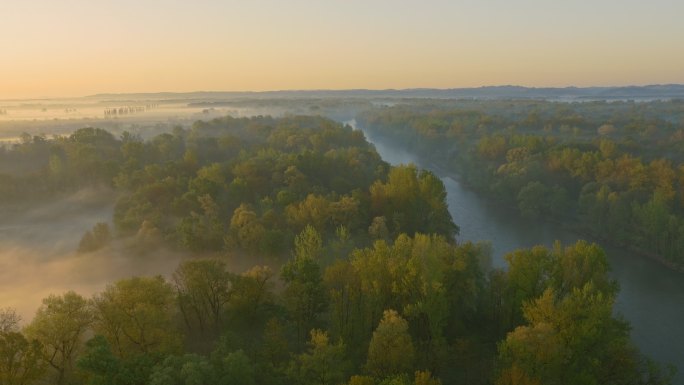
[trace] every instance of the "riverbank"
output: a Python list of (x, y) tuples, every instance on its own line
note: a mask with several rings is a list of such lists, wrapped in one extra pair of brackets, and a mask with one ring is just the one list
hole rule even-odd
[(522, 218), (516, 210), (495, 203), (465, 185), (458, 174), (407, 150), (405, 146), (397, 145), (358, 126), (353, 126), (365, 132), (367, 140), (374, 144), (382, 158), (392, 164), (411, 163), (430, 170), (442, 178), (445, 185), (450, 212), (461, 229), (459, 241), (488, 241), (492, 246), (494, 263), (500, 268), (507, 267), (503, 255), (517, 249), (543, 245), (551, 248), (556, 241), (569, 245), (581, 238), (596, 241), (604, 247), (611, 266), (611, 277), (618, 282), (620, 289), (615, 304), (615, 313), (624, 317), (632, 327), (631, 336), (636, 346), (645, 354), (660, 363), (676, 365), (679, 373), (672, 382), (684, 384), (684, 330), (681, 326), (684, 322), (684, 280), (681, 273), (668, 268), (652, 259), (586, 235), (558, 222), (542, 222)]
[[(586, 225), (576, 219), (568, 218), (558, 218), (546, 216), (545, 217), (536, 219), (559, 226), (567, 231), (575, 233), (581, 238), (595, 242), (609, 245), (640, 256), (656, 262), (667, 268), (679, 273), (684, 274), (684, 265), (675, 262), (661, 255), (628, 243), (618, 241), (611, 238), (595, 234), (588, 230)], [(438, 153), (433, 153), (426, 159), (425, 155), (418, 151), (418, 153), (411, 153), (412, 156), (421, 167), (431, 170), (441, 177), (450, 177), (475, 193), (485, 197), (489, 203), (516, 215), (521, 216), (520, 212), (516, 206), (512, 206), (495, 199), (486, 191), (476, 188), (471, 184), (456, 171), (439, 164), (440, 163), (450, 163), (449, 157), (445, 156), (440, 157)], [(365, 132), (369, 132), (385, 141), (389, 142), (396, 146), (405, 147), (405, 145), (391, 137), (367, 128)], [(434, 160), (435, 156), (441, 158), (440, 160)], [(404, 148), (405, 152), (409, 150)]]

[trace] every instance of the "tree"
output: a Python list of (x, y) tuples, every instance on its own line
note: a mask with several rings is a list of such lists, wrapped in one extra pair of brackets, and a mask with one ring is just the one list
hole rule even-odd
[(284, 331), (284, 327), (277, 318), (271, 318), (267, 323), (263, 333), (263, 342), (261, 352), (261, 354), (266, 364), (270, 365), (273, 368), (277, 368), (287, 360), (288, 356), (288, 341)]
[(661, 373), (648, 367), (629, 340), (629, 327), (624, 321), (613, 317), (613, 306), (618, 286), (608, 277), (608, 263), (604, 252), (599, 246), (579, 240), (575, 245), (563, 248), (557, 243), (551, 252), (540, 246), (528, 251), (521, 250), (506, 256), (510, 266), (508, 274), (509, 300), (513, 306), (522, 306), (523, 325), (514, 329), (499, 346), (499, 356), (500, 366), (497, 384), (661, 384)]
[(196, 259), (182, 262), (173, 275), (173, 281), (176, 287), (178, 304), (184, 320), (189, 330), (197, 329), (200, 333), (211, 332), (218, 336), (226, 307), (231, 295), (231, 274), (227, 273), (226, 265), (223, 261), (216, 259)]
[(307, 352), (301, 354), (295, 358), (290, 369), (290, 375), (296, 384), (305, 385), (334, 385), (343, 383), (347, 373), (348, 365), (344, 356), (345, 352), (345, 346), (341, 343), (331, 344), (327, 333), (316, 329), (312, 329), (310, 335), (309, 348)]
[(79, 244), (78, 251), (81, 252), (90, 252), (95, 251), (109, 244), (111, 237), (108, 224), (106, 223), (97, 223), (92, 230), (87, 231), (82, 238)]
[(199, 169), (196, 173), (196, 177), (189, 182), (189, 190), (193, 192), (198, 196), (208, 195), (214, 198), (218, 196), (220, 192), (226, 190), (226, 172), (220, 163), (214, 163)]
[(93, 231), (93, 236), (100, 244), (105, 245), (111, 240), (111, 236), (108, 224), (101, 222), (96, 224), (93, 228), (92, 233)]
[(347, 228), (354, 228), (358, 227), (360, 216), (359, 209), (360, 203), (356, 198), (349, 196), (343, 196), (336, 202), (331, 203), (329, 207), (330, 211), (331, 221), (336, 227), (343, 226)]
[[(218, 362), (218, 369), (218, 385), (230, 385), (234, 384), (255, 385), (255, 370), (248, 356), (241, 349), (233, 352), (229, 353)], [(216, 354), (212, 358), (215, 362), (217, 359)]]
[(0, 309), (0, 384), (7, 385), (27, 385), (40, 377), (45, 369), (42, 360), (42, 347), (38, 341), (34, 340), (29, 341), (18, 330), (19, 323), (21, 319), (14, 310), (9, 308), (5, 309)]
[(312, 226), (319, 232), (325, 231), (327, 226), (331, 220), (331, 203), (324, 197), (319, 195), (309, 194), (304, 200), (298, 203), (289, 205), (286, 208), (287, 221), (298, 228), (302, 228), (306, 226)]
[(111, 345), (116, 355), (123, 358), (142, 354), (175, 352), (179, 348), (180, 339), (173, 322), (174, 316), (176, 311), (173, 287), (160, 276), (154, 277), (137, 277), (121, 280), (107, 287), (105, 291), (94, 297), (95, 316), (96, 320), (94, 326), (96, 332), (103, 335)]
[(376, 379), (370, 376), (366, 376), (352, 375), (348, 383), (348, 385), (376, 385)]
[(105, 223), (101, 222), (95, 225), (92, 230), (86, 231), (78, 245), (78, 251), (81, 253), (86, 253), (98, 250), (108, 245), (112, 237), (109, 231), (109, 225)]
[(438, 379), (433, 377), (431, 373), (428, 371), (417, 371), (416, 370), (415, 375), (414, 385), (442, 385), (442, 381)]
[(529, 183), (519, 191), (517, 198), (519, 210), (523, 216), (532, 219), (538, 218), (549, 211), (548, 204), (546, 201), (548, 196), (550, 193), (549, 189), (543, 184), (537, 181)]
[(380, 323), (374, 332), (369, 347), (366, 368), (372, 373), (378, 377), (383, 378), (395, 375), (409, 373), (413, 367), (414, 353), (413, 344), (410, 336), (408, 333), (408, 323), (395, 310), (386, 310)]
[(261, 247), (261, 243), (266, 232), (265, 228), (260, 222), (255, 212), (247, 205), (243, 203), (235, 210), (231, 219), (229, 229), (230, 238), (228, 240), (229, 246), (236, 245), (246, 251), (253, 253), (257, 253)]
[(27, 336), (40, 342), (43, 347), (43, 360), (56, 371), (54, 382), (59, 385), (69, 382), (74, 372), (74, 366), (75, 360), (82, 346), (83, 338), (93, 321), (93, 315), (87, 300), (74, 292), (70, 291), (61, 296), (52, 295), (44, 299), (33, 320), (26, 328)]
[(340, 259), (326, 268), (324, 274), (324, 283), (328, 291), (329, 305), (329, 330), (333, 338), (344, 340), (350, 350), (350, 356), (354, 358), (365, 355), (365, 343), (366, 331), (362, 322), (360, 309), (363, 305), (360, 278), (352, 264), (347, 259)]
[(154, 357), (147, 355), (141, 355), (124, 358), (116, 356), (112, 351), (110, 345), (104, 336), (100, 335), (96, 335), (86, 343), (86, 349), (77, 361), (78, 367), (88, 373), (89, 384), (94, 385), (134, 385), (147, 384), (155, 363)]
[(522, 304), (540, 296), (549, 285), (552, 266), (552, 253), (546, 248), (541, 246), (537, 246), (531, 249), (521, 249), (508, 254), (504, 257), (508, 265), (508, 269), (506, 273), (507, 283), (506, 305), (512, 317), (509, 326), (515, 326), (523, 323), (522, 308)]
[(160, 363), (154, 366), (149, 378), (149, 385), (184, 385), (207, 384), (223, 384), (226, 382), (219, 382), (217, 376), (215, 369), (206, 358), (195, 354), (187, 354), (182, 356), (168, 356)]
[(307, 225), (299, 235), (295, 237), (295, 258), (301, 260), (308, 259), (306, 260), (318, 261), (322, 256), (322, 240), (320, 234), (314, 227)]
[(7, 385), (27, 385), (40, 378), (44, 371), (45, 367), (42, 361), (42, 345), (36, 340), (27, 340), (22, 333), (14, 331), (0, 332), (0, 384)]
[(0, 308), (0, 332), (5, 333), (14, 331), (18, 331), (20, 320), (21, 322), (21, 317), (17, 314), (15, 309), (11, 308)]
[(254, 267), (240, 275), (233, 276), (233, 284), (230, 305), (233, 319), (239, 319), (250, 329), (260, 329), (265, 317), (268, 313), (269, 304), (273, 304), (274, 300), (274, 295), (272, 291), (273, 284), (271, 280), (274, 274), (270, 267), (266, 266), (254, 266)]
[(541, 297), (525, 305), (523, 312), (528, 324), (515, 329), (498, 348), (501, 367), (497, 384), (647, 384), (654, 383), (649, 373), (639, 366), (640, 357), (629, 341), (629, 329), (626, 323), (612, 317), (613, 296), (597, 290), (590, 281), (581, 288), (574, 288), (567, 296), (561, 296), (552, 289), (547, 289)]
[(551, 266), (551, 279), (550, 286), (562, 296), (566, 295), (574, 290), (583, 288), (586, 284), (591, 283), (595, 289), (608, 296), (615, 296), (618, 291), (617, 283), (609, 277), (608, 273), (610, 267), (604, 250), (596, 244), (591, 244), (585, 241), (581, 240), (572, 245), (562, 248), (559, 242), (555, 244), (553, 252), (553, 262)]
[(213, 251), (218, 250), (223, 246), (225, 229), (219, 214), (220, 208), (209, 193), (197, 197), (197, 202), (202, 210), (202, 214), (192, 211), (189, 216), (184, 217), (177, 229), (179, 233), (181, 245), (192, 251), (205, 251), (209, 250)]
[(602, 136), (607, 136), (612, 134), (616, 132), (616, 129), (612, 124), (606, 123), (597, 128), (597, 133)]
[(168, 356), (153, 367), (147, 381), (141, 383), (152, 385), (200, 385), (204, 384), (219, 385), (231, 385), (236, 384), (255, 385), (255, 373), (252, 365), (246, 354), (241, 349), (227, 354), (222, 354), (219, 347), (209, 358), (195, 354), (186, 354), (181, 356), (173, 355)]
[(305, 333), (314, 327), (318, 316), (327, 306), (327, 301), (322, 281), (321, 271), (318, 262), (322, 252), (322, 243), (319, 233), (312, 227), (307, 225), (300, 235), (295, 238), (295, 255), (282, 267), (281, 276), (287, 285), (283, 295), (288, 311), (294, 319), (297, 331), (297, 340), (301, 342)]
[(401, 233), (412, 235), (417, 232), (425, 232), (439, 234), (451, 239), (459, 232), (458, 228), (453, 222), (446, 203), (446, 190), (441, 180), (429, 171), (422, 170), (418, 171), (415, 165), (393, 167), (389, 174), (387, 184), (377, 181), (370, 187), (371, 199), (371, 211), (376, 216), (384, 216), (388, 221), (388, 227), (395, 236)]
[(386, 219), (383, 215), (379, 217), (374, 217), (372, 222), (368, 229), (368, 232), (372, 239), (389, 240), (389, 231), (386, 224)]

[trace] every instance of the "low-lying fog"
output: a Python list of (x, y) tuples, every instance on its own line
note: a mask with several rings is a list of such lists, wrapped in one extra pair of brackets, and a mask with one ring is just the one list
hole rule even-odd
[[(103, 290), (107, 285), (120, 279), (138, 275), (163, 275), (169, 277), (186, 255), (166, 250), (160, 250), (140, 256), (128, 249), (127, 240), (114, 240), (111, 245), (92, 253), (78, 253), (77, 249), (83, 234), (99, 222), (108, 223), (113, 233), (112, 217), (116, 196), (110, 189), (83, 190), (71, 196), (28, 208), (4, 207), (0, 201), (0, 308), (14, 307), (25, 322), (30, 322), (43, 299), (51, 294), (61, 294), (71, 289), (86, 297)], [(118, 136), (125, 130), (147, 139), (164, 132), (169, 132), (177, 125), (188, 129), (196, 120), (207, 120), (226, 115), (241, 117), (260, 115), (280, 116), (286, 114), (300, 114), (308, 112), (311, 106), (285, 105), (280, 107), (233, 105), (227, 102), (196, 103), (174, 100), (169, 103), (160, 102), (154, 110), (113, 118), (96, 117), (106, 107), (146, 101), (120, 101), (98, 104), (88, 100), (77, 100), (66, 106), (63, 101), (55, 102), (41, 101), (42, 104), (28, 105), (18, 101), (13, 104), (0, 103), (0, 110), (6, 111), (0, 118), (0, 145), (18, 140), (21, 133), (26, 132), (32, 135), (68, 135), (80, 128), (90, 126), (106, 129)], [(250, 268), (236, 257), (230, 265), (236, 272)]]
[(126, 252), (120, 241), (95, 253), (76, 253), (82, 235), (96, 223), (111, 221), (115, 197), (112, 191), (101, 189), (83, 191), (55, 202), (41, 205), (0, 217), (0, 307), (14, 307), (26, 322), (31, 320), (42, 299), (52, 294), (61, 294), (66, 291), (73, 290), (85, 296), (89, 296), (104, 289), (107, 284), (119, 279), (137, 275), (170, 275), (175, 269), (180, 259), (180, 255), (169, 252), (160, 252), (153, 254), (146, 254), (144, 258), (136, 258)]

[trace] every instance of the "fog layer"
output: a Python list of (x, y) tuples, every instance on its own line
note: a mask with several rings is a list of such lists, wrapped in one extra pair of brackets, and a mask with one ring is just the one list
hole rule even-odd
[(181, 257), (177, 254), (162, 251), (137, 259), (125, 249), (124, 242), (118, 241), (95, 253), (80, 253), (76, 252), (82, 235), (96, 223), (111, 221), (115, 197), (112, 191), (105, 189), (87, 189), (52, 203), (37, 205), (21, 211), (2, 215), (0, 221), (0, 303), (4, 307), (14, 307), (26, 323), (30, 321), (42, 299), (52, 294), (60, 294), (71, 289), (85, 296), (101, 291), (106, 285), (118, 279), (138, 275), (171, 274)]

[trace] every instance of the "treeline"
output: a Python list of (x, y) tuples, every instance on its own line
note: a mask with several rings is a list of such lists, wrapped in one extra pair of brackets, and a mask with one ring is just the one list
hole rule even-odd
[(153, 385), (228, 384), (398, 384), (433, 385), (444, 384), (668, 384), (668, 375), (638, 353), (629, 341), (629, 326), (611, 313), (618, 287), (607, 277), (607, 260), (600, 247), (583, 242), (564, 248), (519, 250), (507, 256), (508, 270), (485, 270), (486, 248), (468, 243), (458, 246), (437, 235), (398, 236), (392, 243), (380, 239), (370, 247), (353, 250), (350, 254), (325, 263), (329, 248), (315, 229), (308, 225), (296, 238), (292, 256), (279, 272), (260, 265), (239, 274), (230, 271), (222, 258), (191, 259), (181, 263), (170, 281), (160, 277), (138, 277), (117, 281), (88, 300), (75, 292), (49, 296), (23, 330), (18, 329), (19, 319), (11, 310), (0, 311), (0, 380), (4, 384), (149, 384)]
[(368, 127), (414, 148), (424, 156), (455, 168), (469, 185), (503, 203), (516, 208), (525, 216), (572, 223), (593, 236), (627, 246), (662, 260), (671, 266), (684, 267), (684, 101), (639, 103), (627, 102), (605, 103), (493, 102), (466, 102), (456, 106), (415, 105), (373, 110), (362, 115), (360, 121)]
[(113, 107), (104, 109), (104, 116), (107, 117), (120, 115), (124, 115), (135, 114), (145, 112), (156, 108), (159, 106), (156, 104), (147, 104), (143, 106), (135, 106)]

